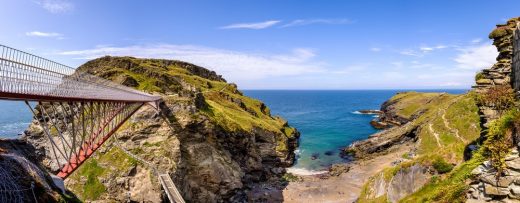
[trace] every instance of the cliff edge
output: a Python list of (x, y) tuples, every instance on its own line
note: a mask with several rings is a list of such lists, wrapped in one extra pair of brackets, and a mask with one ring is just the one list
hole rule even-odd
[[(93, 157), (86, 162), (65, 181), (66, 185), (81, 199), (85, 201), (105, 200), (117, 201), (162, 202), (165, 198), (153, 170), (169, 173), (185, 200), (192, 202), (230, 202), (263, 201), (260, 197), (248, 195), (249, 189), (255, 184), (272, 181), (278, 181), (285, 171), (284, 167), (292, 165), (295, 159), (294, 151), (298, 145), (299, 132), (281, 118), (271, 115), (268, 107), (260, 101), (243, 95), (235, 84), (229, 83), (214, 72), (192, 64), (176, 60), (143, 59), (128, 57), (112, 57), (108, 56), (90, 61), (79, 67), (77, 71), (82, 71), (105, 78), (136, 89), (162, 96), (164, 103), (159, 107), (166, 117), (167, 122), (151, 107), (143, 107), (121, 127), (113, 138), (97, 151)], [(40, 133), (33, 124), (26, 133), (26, 139), (44, 153), (50, 149), (45, 139), (39, 137)]]

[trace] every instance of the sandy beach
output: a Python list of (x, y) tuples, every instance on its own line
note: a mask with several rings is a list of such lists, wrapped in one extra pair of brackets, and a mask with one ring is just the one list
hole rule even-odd
[(336, 177), (331, 177), (324, 179), (319, 175), (311, 175), (301, 176), (303, 180), (298, 182), (290, 182), (288, 186), (283, 190), (283, 198), (284, 202), (294, 203), (319, 202), (326, 202), (330, 203), (337, 202), (354, 202), (358, 197), (364, 183), (372, 176), (384, 168), (391, 166), (394, 161), (401, 159), (402, 154), (406, 153), (411, 149), (412, 145), (398, 145), (388, 150), (388, 153), (374, 157), (368, 160), (361, 160), (349, 164), (351, 167), (349, 171)]

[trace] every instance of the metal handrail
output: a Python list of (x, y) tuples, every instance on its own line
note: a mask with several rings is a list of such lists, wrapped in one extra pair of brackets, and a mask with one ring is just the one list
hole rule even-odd
[(4, 45), (0, 45), (0, 98), (5, 99), (20, 100), (79, 101), (115, 101), (138, 102), (150, 102), (159, 100), (160, 97), (151, 95), (84, 72), (79, 72), (68, 66), (31, 54)]

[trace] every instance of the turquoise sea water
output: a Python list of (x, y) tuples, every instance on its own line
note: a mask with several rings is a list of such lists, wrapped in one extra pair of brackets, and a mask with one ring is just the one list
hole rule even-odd
[(6, 101), (0, 100), (0, 138), (16, 138), (28, 127), (30, 123), (32, 118), (32, 114), (29, 109), (23, 101)]
[[(377, 131), (368, 123), (374, 118), (374, 115), (365, 115), (357, 113), (356, 111), (369, 109), (380, 109), (381, 104), (400, 90), (365, 90), (321, 91), (269, 90), (248, 90), (243, 92), (248, 96), (259, 99), (267, 104), (270, 108), (273, 115), (279, 115), (288, 120), (290, 125), (297, 128), (301, 133), (300, 142), (300, 146), (297, 152), (297, 162), (293, 169), (294, 172), (308, 173), (317, 172), (324, 170), (332, 164), (348, 161), (338, 157), (339, 150), (357, 140), (364, 139)], [(445, 92), (457, 94), (465, 92), (467, 90), (420, 90), (423, 92)], [(318, 158), (313, 160), (313, 156)]]

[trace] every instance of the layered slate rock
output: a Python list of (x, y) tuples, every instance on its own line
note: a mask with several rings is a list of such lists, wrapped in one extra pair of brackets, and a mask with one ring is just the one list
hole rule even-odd
[(468, 190), (467, 197), (469, 201), (492, 201), (513, 202), (520, 201), (520, 157), (517, 149), (514, 149), (506, 158), (505, 162), (507, 166), (502, 175), (497, 176), (497, 171), (491, 166), (491, 162), (487, 161), (480, 165), (472, 171), (472, 175), (475, 177)]
[[(513, 55), (513, 43), (514, 39), (513, 36), (514, 32), (517, 28), (520, 21), (520, 17), (509, 19), (506, 24), (498, 24), (494, 30), (489, 34), (489, 38), (493, 40), (493, 45), (496, 47), (499, 54), (496, 59), (497, 62), (491, 67), (487, 69), (484, 69), (475, 76), (476, 84), (473, 88), (480, 93), (486, 92), (491, 87), (499, 85), (507, 85), (512, 86), (514, 79), (512, 67)], [(498, 114), (497, 110), (492, 106), (482, 105), (479, 107), (485, 122), (483, 126), (487, 126), (488, 122), (497, 118)]]

